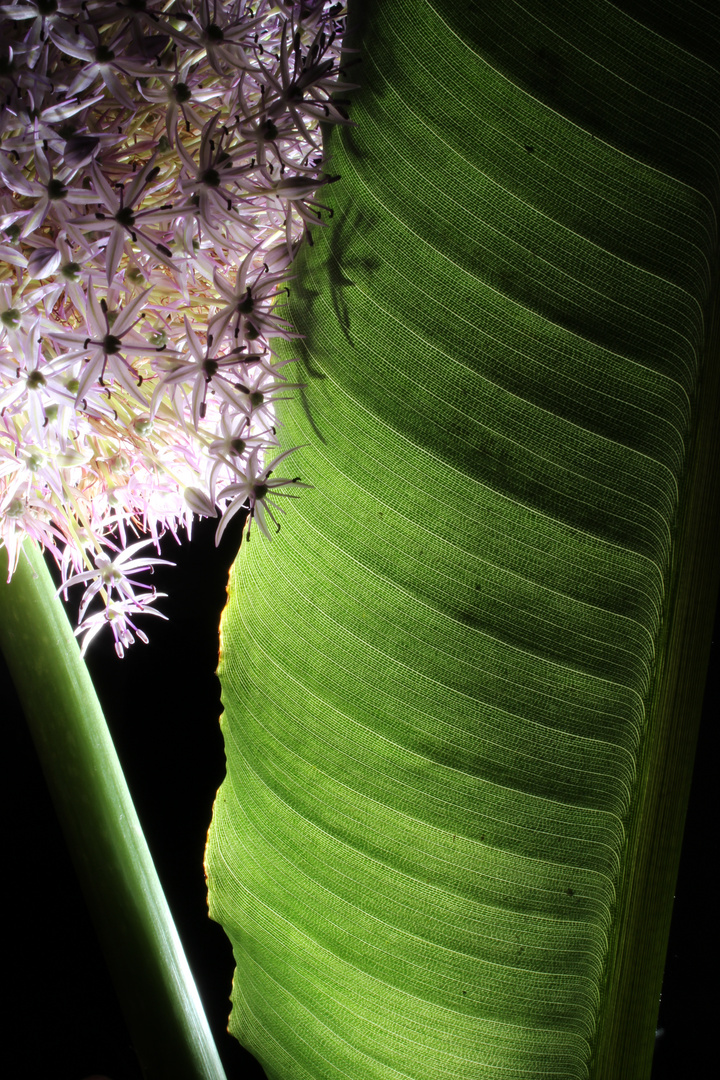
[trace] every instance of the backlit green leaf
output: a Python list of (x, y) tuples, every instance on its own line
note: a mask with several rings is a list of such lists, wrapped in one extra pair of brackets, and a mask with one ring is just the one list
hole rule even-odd
[(314, 487), (292, 503), (272, 544), (255, 532), (235, 564), (222, 631), (221, 669), (228, 775), (218, 794), (208, 848), (211, 911), (233, 941), (237, 962), (231, 1028), (275, 1080), (517, 1080), (647, 1078), (717, 578), (717, 505), (713, 459), (718, 397), (717, 328), (718, 80), (715, 13), (672, 3), (536, 0), (528, 4), (363, 0), (355, 9), (354, 127), (327, 133), (328, 169), (343, 179), (324, 191), (335, 214), (302, 255), (288, 307), (304, 339), (293, 375), (307, 386), (283, 412), (283, 447), (300, 445), (291, 469)]

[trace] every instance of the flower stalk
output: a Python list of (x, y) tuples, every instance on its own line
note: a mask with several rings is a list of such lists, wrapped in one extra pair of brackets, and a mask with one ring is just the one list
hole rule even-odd
[(225, 1074), (202, 1005), (137, 817), (113, 743), (80, 650), (40, 551), (28, 540), (12, 580), (7, 584), (7, 553), (0, 549), (0, 643), (13, 677), (73, 860), (146, 1080), (224, 1080)]

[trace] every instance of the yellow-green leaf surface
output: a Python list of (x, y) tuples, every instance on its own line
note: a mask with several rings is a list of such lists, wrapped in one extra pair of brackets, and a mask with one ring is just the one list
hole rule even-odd
[(364, 0), (351, 9), (351, 45), (359, 50), (351, 127), (327, 133), (328, 170), (343, 178), (319, 196), (335, 213), (300, 259), (288, 313), (304, 336), (294, 374), (306, 390), (281, 413), (283, 447), (303, 444), (288, 467), (313, 487), (291, 503), (272, 544), (256, 531), (235, 562), (222, 630), (221, 671), (228, 773), (216, 802), (207, 855), (212, 916), (224, 925), (237, 955), (231, 1030), (259, 1058), (271, 1080), (515, 1080), (647, 1078), (717, 578), (712, 452), (717, 424), (717, 326), (712, 317), (717, 259), (719, 22), (714, 4), (553, 0), (461, 4), (454, 0)]

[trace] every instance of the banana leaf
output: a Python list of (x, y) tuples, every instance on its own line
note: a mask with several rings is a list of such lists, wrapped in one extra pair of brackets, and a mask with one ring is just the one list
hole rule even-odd
[(325, 132), (327, 171), (342, 178), (321, 192), (323, 222), (302, 254), (286, 308), (303, 339), (289, 351), (304, 392), (281, 411), (283, 448), (298, 446), (291, 469), (313, 487), (293, 501), (275, 498), (283, 527), (270, 543), (254, 528), (234, 566), (220, 635), (227, 776), (218, 793), (207, 847), (210, 911), (232, 940), (236, 963), (230, 1029), (262, 1064), (270, 1080), (538, 1080), (550, 1077), (637, 1080), (649, 1077), (665, 953), (718, 583), (718, 175), (720, 140), (717, 14), (709, 4), (536, 0), (524, 4), (365, 0), (349, 8), (353, 124)]

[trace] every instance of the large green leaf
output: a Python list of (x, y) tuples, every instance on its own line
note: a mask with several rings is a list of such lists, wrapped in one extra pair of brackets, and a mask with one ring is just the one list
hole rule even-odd
[(717, 17), (708, 7), (639, 0), (552, 0), (459, 4), (454, 0), (364, 0), (355, 7), (353, 43), (360, 53), (352, 128), (328, 133), (334, 219), (304, 252), (289, 309), (301, 333), (304, 394), (282, 412), (284, 445), (303, 444), (291, 468), (315, 486), (292, 504), (272, 544), (255, 534), (235, 563), (222, 630), (221, 670), (228, 772), (217, 799), (208, 850), (211, 914), (225, 926), (236, 952), (231, 1028), (275, 1080), (634, 1078), (647, 1077), (717, 579), (717, 502), (712, 458), (718, 402), (716, 272), (719, 151)]

